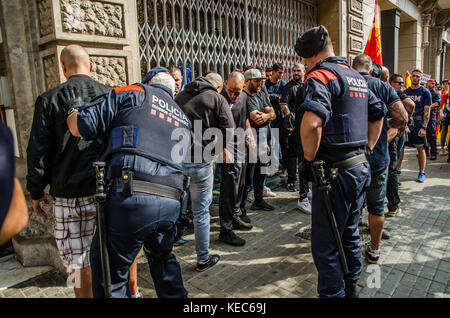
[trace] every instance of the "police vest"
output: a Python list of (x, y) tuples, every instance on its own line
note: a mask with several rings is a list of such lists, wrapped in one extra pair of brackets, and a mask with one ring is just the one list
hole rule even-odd
[(369, 91), (365, 79), (357, 72), (347, 67), (343, 67), (337, 64), (325, 62), (320, 65), (320, 68), (328, 70), (337, 75), (342, 88), (341, 94), (337, 99), (332, 101), (332, 115), (327, 124), (323, 127), (321, 145), (332, 148), (336, 148), (359, 147), (367, 144), (368, 140), (368, 101)]
[(108, 156), (117, 153), (125, 153), (138, 155), (173, 167), (180, 171), (191, 141), (191, 125), (190, 121), (178, 105), (173, 100), (169, 95), (165, 93), (163, 89), (141, 84), (135, 84), (142, 88), (145, 93), (145, 98), (141, 105), (134, 105), (130, 107), (125, 107), (119, 110), (112, 124)]

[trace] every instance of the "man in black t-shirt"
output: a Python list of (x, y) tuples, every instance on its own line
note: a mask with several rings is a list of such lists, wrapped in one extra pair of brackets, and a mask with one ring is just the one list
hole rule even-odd
[(263, 192), (264, 182), (266, 175), (260, 168), (267, 163), (265, 159), (269, 160), (270, 150), (269, 146), (267, 142), (269, 129), (268, 124), (277, 117), (265, 94), (261, 92), (264, 80), (264, 78), (259, 70), (255, 69), (250, 69), (244, 73), (245, 81), (244, 91), (247, 96), (247, 105), (251, 126), (256, 130), (257, 144), (257, 159), (250, 155), (246, 176), (246, 185), (241, 205), (241, 210), (245, 208), (245, 203), (250, 185), (250, 181), (253, 176), (254, 195), (255, 200), (251, 208), (253, 210), (258, 210), (273, 211), (274, 207), (266, 203), (263, 199)]
[(245, 81), (243, 74), (239, 72), (232, 72), (229, 76), (226, 82), (226, 87), (222, 94), (227, 101), (232, 113), (236, 129), (234, 130), (233, 141), (233, 149), (229, 151), (233, 153), (233, 163), (222, 163), (222, 177), (220, 189), (219, 206), (220, 231), (219, 240), (225, 243), (235, 246), (241, 246), (245, 244), (245, 241), (236, 235), (232, 230), (235, 229), (243, 229), (248, 230), (252, 228), (251, 221), (247, 215), (245, 209), (241, 210), (240, 207), (245, 185), (245, 178), (247, 165), (246, 160), (246, 144), (255, 146), (248, 116), (246, 101), (247, 95), (242, 93)]

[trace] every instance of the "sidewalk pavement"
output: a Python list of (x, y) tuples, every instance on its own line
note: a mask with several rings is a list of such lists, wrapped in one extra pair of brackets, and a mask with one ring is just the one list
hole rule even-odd
[[(289, 192), (283, 186), (275, 190), (277, 197), (266, 200), (277, 209), (271, 212), (247, 210), (254, 226), (251, 231), (235, 231), (248, 242), (242, 247), (233, 247), (217, 241), (219, 230), (217, 205), (211, 205), (211, 254), (220, 254), (221, 260), (217, 265), (201, 273), (195, 271), (196, 257), (194, 246), (194, 236), (192, 231), (184, 236), (185, 244), (174, 248), (174, 252), (181, 265), (185, 287), (188, 291), (191, 298), (199, 297), (242, 298), (275, 297), (312, 298), (317, 297), (317, 272), (312, 259), (310, 241), (296, 236), (299, 229), (310, 224), (310, 216), (304, 214), (296, 209), (298, 194)], [(418, 165), (414, 149), (407, 148), (400, 178), (401, 184), (402, 213), (394, 218), (386, 218), (385, 226), (391, 232), (391, 239), (382, 241), (379, 266), (370, 265), (363, 259), (363, 272), (358, 284), (358, 293), (360, 297), (367, 298), (391, 297), (412, 298), (433, 297), (431, 298), (450, 297), (450, 164), (446, 163), (446, 157), (438, 157), (438, 161), (427, 161), (427, 177), (424, 184), (416, 183)], [(66, 279), (54, 269), (41, 275), (11, 287), (0, 289), (0, 297), (74, 297), (73, 289), (66, 287)], [(138, 257), (138, 285), (144, 297), (156, 297), (153, 284), (145, 257)], [(367, 211), (363, 217), (367, 222)]]

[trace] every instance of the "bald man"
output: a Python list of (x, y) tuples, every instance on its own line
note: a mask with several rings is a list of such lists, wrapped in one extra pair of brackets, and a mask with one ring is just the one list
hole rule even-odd
[(55, 219), (54, 233), (58, 249), (63, 263), (74, 278), (74, 289), (76, 297), (92, 297), (91, 278), (91, 272), (89, 260), (89, 251), (95, 228), (96, 207), (94, 196), (96, 192), (95, 173), (92, 163), (102, 151), (102, 140), (88, 141), (72, 136), (69, 131), (66, 122), (66, 115), (62, 109), (57, 94), (65, 87), (69, 86), (77, 88), (81, 95), (83, 102), (90, 102), (94, 97), (107, 93), (110, 89), (89, 77), (93, 67), (87, 52), (83, 47), (76, 45), (68, 45), (61, 53), (61, 65), (67, 81), (49, 90), (38, 97), (36, 101), (33, 121), (27, 151), (27, 163), (28, 169), (26, 189), (31, 193), (33, 211), (41, 217), (47, 218), (47, 212), (41, 207), (41, 203), (49, 203), (47, 196), (44, 192), (45, 187), (50, 184), (50, 194), (53, 198), (53, 212)]
[(246, 94), (242, 94), (245, 81), (244, 75), (238, 71), (234, 71), (229, 76), (225, 83), (226, 89), (221, 93), (227, 101), (232, 113), (235, 125), (235, 137), (233, 147), (234, 160), (230, 163), (223, 162), (222, 167), (222, 176), (219, 201), (219, 209), (220, 229), (219, 240), (230, 245), (237, 246), (241, 246), (245, 244), (245, 240), (237, 236), (232, 229), (250, 230), (252, 227), (251, 221), (247, 215), (245, 210), (240, 210), (245, 185), (246, 167), (246, 147), (255, 147), (254, 138), (251, 129), (246, 103)]

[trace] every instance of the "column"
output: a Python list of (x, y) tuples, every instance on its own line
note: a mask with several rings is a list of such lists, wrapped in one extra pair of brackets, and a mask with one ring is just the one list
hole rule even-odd
[(398, 62), (399, 40), (400, 18), (401, 11), (395, 9), (384, 11), (381, 12), (381, 34), (382, 48), (383, 64), (389, 69), (391, 74), (398, 72)]

